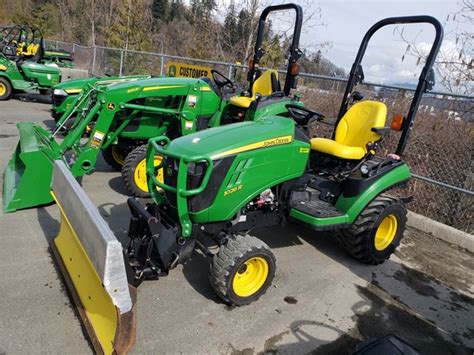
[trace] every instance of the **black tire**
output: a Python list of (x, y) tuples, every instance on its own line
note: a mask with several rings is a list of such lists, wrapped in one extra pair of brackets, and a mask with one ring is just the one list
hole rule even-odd
[(9, 99), (12, 93), (12, 87), (10, 83), (6, 78), (0, 77), (0, 93), (1, 93), (0, 97), (0, 101), (7, 100)]
[[(102, 151), (102, 155), (106, 163), (111, 166), (111, 167), (117, 171), (121, 171), (124, 163), (125, 155), (126, 157), (126, 152), (122, 151), (117, 145), (110, 145), (107, 149), (103, 150)], [(119, 159), (119, 157), (120, 156), (123, 158)]]
[[(229, 237), (227, 243), (221, 246), (217, 254), (214, 255), (213, 260), (210, 266), (209, 279), (212, 287), (220, 298), (230, 305), (237, 306), (243, 306), (255, 301), (261, 297), (266, 291), (270, 285), (275, 275), (276, 267), (275, 257), (266, 243), (254, 237), (247, 235), (236, 235)], [(255, 258), (259, 258), (265, 261), (268, 267), (268, 270), (266, 278), (262, 285), (254, 292), (247, 296), (239, 296), (234, 289), (233, 282), (237, 274), (243, 274), (247, 271), (242, 269), (247, 267), (247, 263)]]
[[(341, 243), (350, 255), (356, 259), (364, 263), (374, 265), (382, 263), (391, 256), (399, 245), (406, 227), (407, 211), (403, 203), (398, 199), (389, 195), (382, 194), (369, 203), (356, 220), (349, 228), (342, 231), (339, 237)], [(382, 230), (382, 238), (378, 237), (376, 245), (376, 235), (382, 222), (390, 224), (393, 223), (395, 218), (397, 223), (388, 228), (395, 228), (395, 232), (389, 232), (385, 233), (385, 238)]]
[[(127, 156), (125, 160), (121, 171), (125, 186), (130, 192), (133, 196), (142, 198), (146, 198), (150, 196), (149, 192), (140, 187), (137, 183), (135, 177), (135, 171), (139, 165), (146, 157), (147, 145), (141, 145), (136, 148), (130, 152)], [(143, 175), (145, 172), (142, 172)]]

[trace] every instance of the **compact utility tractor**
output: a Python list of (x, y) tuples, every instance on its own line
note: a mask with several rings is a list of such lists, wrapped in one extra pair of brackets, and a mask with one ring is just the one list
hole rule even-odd
[[(70, 168), (73, 175), (79, 177), (92, 172), (96, 164), (98, 153), (102, 150), (105, 161), (122, 172), (126, 186), (133, 195), (141, 197), (149, 196), (146, 174), (146, 144), (149, 138), (165, 135), (171, 140), (207, 128), (249, 120), (257, 120), (266, 115), (277, 115), (288, 116), (287, 104), (302, 105), (298, 96), (290, 97), (290, 90), (296, 87), (297, 68), (296, 63), (301, 55), (298, 45), (302, 22), (302, 8), (292, 4), (267, 7), (263, 12), (259, 21), (255, 51), (248, 77), (249, 90), (238, 94), (233, 91), (235, 85), (228, 77), (212, 69), (212, 79), (170, 78), (162, 77), (128, 81), (111, 85), (95, 85), (89, 90), (82, 91), (63, 115), (52, 133), (31, 122), (19, 123), (20, 141), (4, 173), (4, 210), (8, 212), (53, 202), (50, 189), (54, 160), (63, 159)], [(288, 66), (283, 91), (280, 87), (276, 70), (261, 71), (258, 66), (263, 53), (262, 46), (266, 18), (270, 12), (282, 10), (293, 10), (297, 13), (293, 38), (288, 58)], [(69, 130), (60, 143), (54, 139), (73, 117)], [(161, 161), (157, 157), (156, 164)]]
[[(211, 259), (209, 275), (211, 286), (226, 303), (239, 306), (249, 304), (262, 296), (270, 285), (275, 274), (276, 260), (270, 248), (262, 241), (248, 234), (253, 228), (283, 224), (288, 220), (306, 225), (315, 230), (333, 231), (351, 255), (366, 264), (379, 264), (391, 256), (403, 236), (406, 219), (404, 201), (389, 194), (389, 190), (410, 180), (410, 169), (401, 158), (422, 96), (434, 83), (432, 67), (443, 37), (443, 29), (437, 20), (429, 16), (410, 16), (384, 19), (372, 26), (364, 37), (352, 68), (331, 139), (307, 137), (307, 128), (311, 120), (326, 122), (324, 115), (292, 102), (285, 103), (289, 115), (262, 115), (255, 119), (200, 131), (171, 140), (167, 135), (150, 139), (147, 148), (146, 167), (148, 187), (153, 201), (131, 198), (127, 201), (131, 211), (128, 236), (130, 240), (125, 250), (74, 178), (74, 164), (71, 169), (62, 159), (54, 161), (52, 193), (61, 212), (61, 230), (52, 243), (52, 250), (97, 352), (119, 353), (128, 351), (135, 341), (136, 287), (142, 280), (159, 278), (189, 259), (196, 247)], [(419, 80), (408, 114), (393, 120), (390, 127), (386, 126), (387, 109), (383, 103), (362, 99), (354, 89), (364, 78), (361, 62), (369, 40), (376, 31), (385, 25), (427, 23), (433, 25), (436, 35)], [(396, 151), (384, 157), (376, 155), (379, 142), (392, 131), (399, 131), (400, 137)], [(253, 101), (250, 106), (265, 105), (265, 99)], [(209, 248), (213, 244), (219, 249)]]
[[(51, 114), (56, 123), (58, 123), (65, 112), (70, 108), (76, 104), (75, 100), (82, 92), (91, 90), (96, 85), (110, 85), (128, 81), (149, 78), (152, 76), (148, 75), (131, 75), (129, 76), (116, 76), (94, 77), (73, 79), (60, 83), (53, 87), (52, 100), (52, 105)], [(88, 102), (85, 101), (74, 110), (79, 113), (85, 106)]]
[[(246, 233), (254, 228), (282, 224), (289, 219), (318, 231), (335, 231), (344, 248), (354, 257), (364, 263), (375, 265), (384, 262), (395, 250), (403, 236), (406, 220), (405, 200), (390, 196), (389, 190), (410, 180), (410, 169), (401, 158), (423, 93), (431, 89), (434, 83), (433, 64), (442, 40), (443, 31), (439, 21), (427, 15), (384, 19), (371, 27), (364, 37), (352, 68), (331, 139), (308, 137), (306, 128), (311, 120), (325, 122), (324, 115), (301, 106), (288, 104), (289, 117), (267, 116), (257, 120), (206, 130), (171, 141), (166, 136), (149, 140), (147, 155), (148, 184), (154, 204), (145, 203), (133, 198), (128, 200), (132, 216), (129, 231), (128, 260), (137, 281), (166, 275), (170, 269), (188, 260), (196, 246), (212, 258), (209, 276), (212, 287), (223, 300), (232, 305), (245, 305), (258, 299), (270, 285), (275, 272), (275, 258), (266, 243)], [(390, 126), (386, 126), (387, 107), (381, 102), (364, 100), (353, 90), (364, 78), (361, 62), (370, 38), (379, 29), (385, 25), (427, 23), (434, 26), (436, 35), (425, 65), (422, 70), (409, 112), (405, 117), (398, 114)], [(393, 130), (402, 132), (395, 152), (383, 157), (376, 155), (379, 142)], [(211, 241), (220, 247), (215, 255), (206, 246)], [(163, 169), (163, 180), (156, 179), (156, 169)], [(153, 163), (156, 155), (164, 158), (157, 167)]]

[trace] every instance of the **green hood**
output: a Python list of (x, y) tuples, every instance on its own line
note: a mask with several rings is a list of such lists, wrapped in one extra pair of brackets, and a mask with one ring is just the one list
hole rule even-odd
[(287, 144), (292, 142), (294, 138), (295, 124), (293, 120), (283, 117), (273, 116), (257, 121), (250, 121), (223, 126), (200, 131), (196, 133), (181, 137), (172, 141), (167, 149), (175, 153), (188, 156), (207, 155), (214, 159), (239, 153), (239, 152), (252, 150), (277, 145)]

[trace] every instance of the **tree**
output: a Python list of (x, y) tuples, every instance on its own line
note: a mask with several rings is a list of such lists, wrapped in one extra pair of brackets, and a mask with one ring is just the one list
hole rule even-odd
[[(437, 81), (446, 89), (450, 92), (470, 95), (474, 93), (474, 44), (472, 39), (474, 35), (473, 31), (474, 25), (474, 0), (462, 0), (458, 3), (460, 8), (455, 12), (448, 15), (445, 23), (445, 27), (449, 27), (454, 26), (454, 30), (447, 32), (443, 45), (439, 53), (434, 66), (437, 76)], [(408, 45), (403, 56), (402, 60), (407, 56), (414, 56), (417, 60), (418, 64), (426, 59), (430, 46), (423, 44), (416, 43), (416, 38), (413, 40), (406, 38), (402, 29), (397, 31), (400, 37)]]
[(168, 19), (168, 11), (169, 5), (168, 0), (153, 0), (151, 7), (151, 11), (154, 19), (158, 21), (167, 21)]

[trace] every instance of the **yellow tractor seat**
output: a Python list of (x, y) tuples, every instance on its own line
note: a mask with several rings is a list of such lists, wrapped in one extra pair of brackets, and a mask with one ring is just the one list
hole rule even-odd
[(278, 90), (275, 86), (275, 82), (278, 82), (278, 74), (277, 70), (270, 69), (263, 72), (254, 82), (252, 86), (252, 97), (242, 96), (235, 96), (230, 99), (231, 104), (239, 107), (246, 108), (250, 107), (251, 104), (256, 98), (257, 93), (263, 96), (269, 96), (274, 92)]
[(387, 109), (386, 105), (380, 102), (367, 100), (354, 104), (345, 114), (339, 122), (336, 128), (335, 136), (335, 140), (323, 138), (315, 138), (311, 139), (311, 149), (323, 153), (343, 159), (352, 160), (360, 160), (368, 153), (367, 148), (368, 144), (377, 142), (382, 136), (371, 129), (374, 128), (382, 128), (385, 124), (387, 113)]
[(37, 53), (39, 48), (39, 44), (32, 43), (27, 46), (27, 50), (23, 54), (27, 56), (33, 56)]

